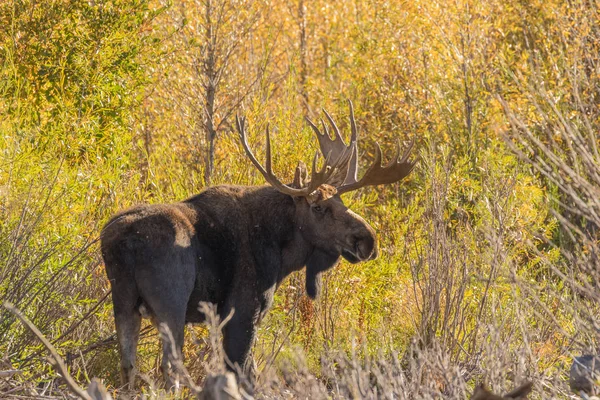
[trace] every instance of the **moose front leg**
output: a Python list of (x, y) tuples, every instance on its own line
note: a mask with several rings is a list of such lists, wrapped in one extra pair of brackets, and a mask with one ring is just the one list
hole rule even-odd
[[(235, 372), (238, 366), (245, 373), (249, 371), (249, 354), (255, 337), (257, 320), (260, 311), (260, 307), (257, 301), (253, 301), (248, 304), (238, 304), (238, 307), (233, 307), (234, 313), (231, 319), (225, 326), (223, 330), (223, 342), (225, 354), (227, 358), (227, 368)], [(229, 311), (225, 314), (228, 315)]]
[[(257, 325), (271, 305), (277, 281), (281, 268), (281, 249), (273, 243), (272, 239), (261, 224), (255, 226), (252, 232), (252, 239), (247, 253), (243, 252), (240, 257), (243, 261), (237, 268), (238, 274), (234, 277), (234, 282), (224, 308), (223, 317), (227, 316), (233, 308), (234, 313), (232, 318), (224, 328), (224, 350), (229, 362), (228, 366), (230, 370), (236, 371), (236, 364), (245, 374), (252, 373), (250, 368), (253, 364), (249, 358), (256, 331)], [(259, 260), (256, 264), (253, 260)]]
[(233, 308), (234, 313), (232, 318), (224, 328), (224, 351), (230, 363), (227, 367), (235, 372), (237, 363), (244, 373), (250, 372), (249, 366), (253, 364), (248, 360), (256, 331), (256, 327), (266, 312), (271, 306), (276, 285), (277, 276), (281, 268), (281, 252), (279, 248), (269, 243), (269, 239), (259, 226), (253, 232), (252, 253), (248, 254), (245, 259), (257, 259), (262, 261), (255, 265), (247, 264), (239, 267), (239, 271), (247, 271), (236, 276), (231, 294), (226, 303), (222, 316), (226, 317)]

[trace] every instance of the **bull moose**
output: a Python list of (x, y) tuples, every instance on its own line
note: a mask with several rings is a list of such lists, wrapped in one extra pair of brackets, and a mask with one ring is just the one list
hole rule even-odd
[[(339, 195), (369, 185), (391, 184), (405, 178), (415, 166), (408, 159), (412, 144), (401, 158), (399, 146), (393, 159), (383, 167), (381, 148), (376, 144), (374, 161), (361, 179), (357, 179), (358, 163), (358, 131), (350, 101), (351, 142), (346, 145), (332, 117), (324, 110), (328, 125), (322, 120), (322, 130), (307, 118), (318, 139), (322, 156), (322, 166), (318, 167), (319, 151), (314, 156), (310, 178), (305, 164), (299, 161), (292, 184), (283, 184), (272, 172), (270, 133), (266, 128), (266, 161), (264, 167), (255, 157), (247, 142), (245, 118), (236, 117), (236, 127), (246, 154), (268, 183), (264, 186), (244, 186), (222, 185), (207, 188), (199, 194), (178, 203), (135, 206), (114, 216), (101, 231), (101, 248), (106, 270), (112, 289), (115, 322), (121, 359), (121, 376), (123, 383), (133, 389), (136, 352), (142, 315), (150, 317), (155, 325), (164, 324), (170, 331), (174, 342), (172, 346), (163, 344), (162, 371), (168, 378), (171, 360), (181, 354), (185, 323), (201, 323), (205, 317), (198, 309), (199, 302), (216, 303), (218, 315), (225, 317), (234, 309), (233, 317), (223, 329), (223, 347), (230, 366), (244, 366), (254, 338), (257, 324), (271, 306), (275, 290), (289, 274), (306, 266), (306, 292), (313, 300), (319, 293), (322, 273), (337, 264), (341, 256), (352, 264), (377, 258), (378, 252), (375, 231), (367, 222), (344, 205)], [(327, 125), (333, 130), (333, 140)]]

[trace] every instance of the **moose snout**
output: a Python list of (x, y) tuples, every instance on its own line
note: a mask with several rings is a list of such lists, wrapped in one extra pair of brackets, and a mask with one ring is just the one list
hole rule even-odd
[(357, 238), (354, 247), (357, 255), (360, 259), (364, 261), (377, 259), (378, 255), (378, 248), (376, 240), (372, 235)]

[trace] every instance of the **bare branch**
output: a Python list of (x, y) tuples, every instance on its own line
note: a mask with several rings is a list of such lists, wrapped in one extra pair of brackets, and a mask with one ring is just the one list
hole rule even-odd
[(39, 339), (48, 350), (54, 360), (53, 366), (61, 376), (62, 376), (70, 390), (79, 397), (86, 400), (93, 400), (91, 396), (78, 385), (69, 374), (68, 369), (59, 355), (57, 351), (47, 338), (38, 330), (36, 326), (32, 323), (12, 304), (4, 301), (3, 306), (17, 318)]

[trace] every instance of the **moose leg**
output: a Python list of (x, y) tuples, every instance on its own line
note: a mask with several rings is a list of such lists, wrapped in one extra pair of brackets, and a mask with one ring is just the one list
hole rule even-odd
[[(163, 352), (162, 369), (167, 389), (177, 388), (177, 380), (171, 381), (171, 373), (177, 374), (180, 370), (175, 363), (181, 363), (182, 350), (184, 339), (185, 318), (188, 301), (193, 290), (195, 279), (195, 257), (188, 247), (166, 247), (165, 243), (160, 243), (164, 251), (146, 254), (146, 262), (138, 266), (135, 273), (135, 279), (141, 296), (154, 324), (161, 334)], [(176, 239), (169, 236), (169, 240)]]
[[(153, 323), (160, 333), (162, 345), (162, 357), (161, 366), (167, 389), (178, 388), (178, 380), (176, 376), (178, 372), (178, 368), (174, 364), (182, 361), (182, 349), (184, 341), (185, 316), (186, 306), (185, 302), (174, 298), (166, 299), (162, 297), (154, 295), (155, 296), (144, 296), (151, 313)], [(171, 378), (175, 374), (175, 381)]]
[(237, 365), (246, 373), (248, 369), (248, 358), (255, 335), (257, 321), (260, 311), (259, 303), (254, 294), (250, 296), (244, 296), (243, 293), (238, 292), (234, 299), (230, 299), (228, 307), (225, 307), (225, 311), (224, 316), (227, 316), (231, 309), (235, 310), (233, 316), (223, 329), (223, 341), (224, 350), (229, 362), (228, 368), (235, 371)]
[(145, 304), (149, 309), (153, 323), (160, 332), (161, 336), (163, 358), (161, 365), (167, 389), (177, 388), (179, 380), (172, 381), (171, 374), (177, 374), (178, 368), (173, 363), (181, 361), (184, 338), (185, 318), (187, 303), (193, 288), (193, 276), (189, 278), (183, 274), (171, 273), (170, 277), (166, 270), (150, 270), (147, 274), (145, 270), (137, 273), (136, 278), (140, 292)]
[(223, 332), (224, 338), (224, 350), (231, 365), (227, 365), (231, 369), (235, 369), (236, 364), (244, 370), (247, 368), (246, 363), (255, 334), (255, 329), (252, 317), (247, 315), (243, 316), (239, 315), (234, 315), (234, 316), (225, 327)]
[(111, 282), (116, 330), (121, 360), (121, 381), (124, 386), (128, 385), (129, 391), (134, 389), (135, 374), (136, 354), (141, 322), (141, 316), (137, 308), (138, 294), (137, 289), (127, 282), (127, 279), (112, 279)]
[(162, 340), (162, 356), (161, 369), (168, 389), (179, 389), (179, 379), (178, 375), (181, 364), (177, 366), (174, 364), (182, 362), (182, 351), (184, 340), (185, 314), (181, 315), (162, 315), (161, 322), (157, 324), (161, 334)]
[(141, 315), (136, 311), (129, 313), (115, 313), (115, 321), (121, 359), (121, 381), (123, 385), (128, 385), (128, 390), (133, 390), (135, 381), (135, 369), (137, 346), (139, 338), (139, 333), (141, 322)]

